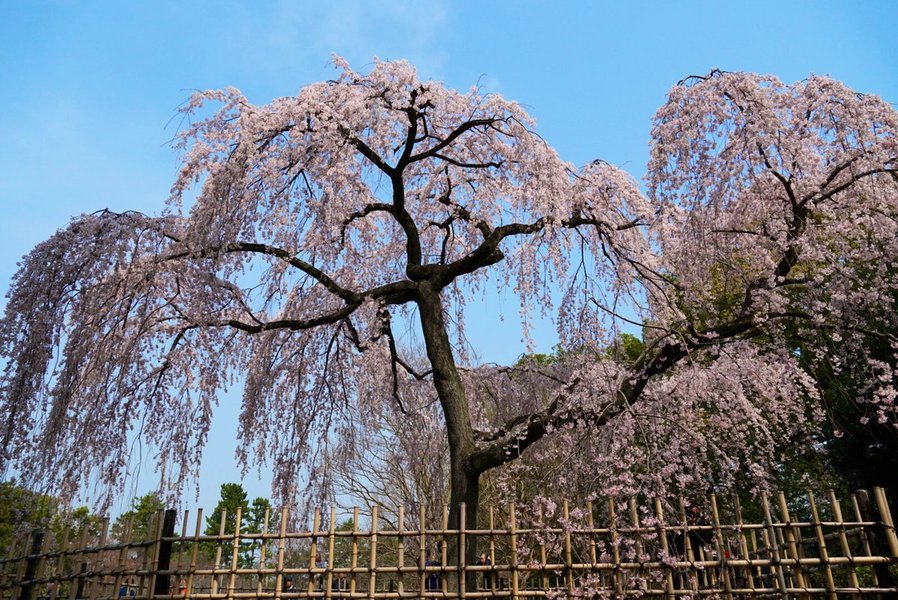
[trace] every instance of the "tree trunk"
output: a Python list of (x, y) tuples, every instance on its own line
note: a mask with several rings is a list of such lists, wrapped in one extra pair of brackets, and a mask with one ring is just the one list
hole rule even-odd
[[(433, 380), (445, 418), (450, 454), (450, 502), (449, 529), (457, 529), (459, 524), (460, 506), (463, 501), (466, 505), (465, 529), (476, 529), (479, 504), (479, 473), (472, 468), (471, 458), (476, 448), (467, 401), (452, 351), (439, 292), (422, 283), (420, 293), (417, 300), (426, 350), (433, 369)], [(473, 564), (477, 557), (477, 545), (472, 538), (466, 547), (466, 564)], [(453, 559), (461, 558), (453, 551)]]

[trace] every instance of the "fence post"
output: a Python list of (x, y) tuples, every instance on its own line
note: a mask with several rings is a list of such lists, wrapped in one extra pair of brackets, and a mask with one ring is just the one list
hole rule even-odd
[(874, 494), (881, 519), (883, 523), (885, 534), (892, 557), (898, 558), (898, 536), (896, 536), (895, 526), (884, 488), (877, 486), (874, 490)]
[(164, 514), (160, 537), (156, 540), (157, 548), (157, 554), (156, 569), (153, 593), (155, 596), (168, 594), (170, 590), (170, 574), (160, 575), (160, 571), (165, 571), (169, 570), (171, 561), (171, 554), (173, 543), (162, 539), (173, 537), (176, 518), (176, 511), (173, 509), (167, 509)]
[(37, 529), (32, 532), (32, 536), (30, 549), (26, 559), (26, 564), (20, 596), (21, 600), (32, 600), (34, 588), (32, 581), (35, 577), (38, 571), (39, 563), (41, 559), (40, 554), (42, 549), (45, 534), (43, 530)]
[(510, 540), (510, 556), (511, 562), (510, 566), (512, 571), (511, 576), (512, 600), (518, 600), (519, 596), (519, 573), (518, 568), (517, 545), (516, 518), (514, 501), (509, 504), (509, 518)]
[(765, 523), (765, 532), (764, 541), (767, 553), (775, 574), (780, 593), (783, 598), (788, 598), (788, 593), (785, 578), (784, 568), (781, 560), (774, 522), (773, 523), (772, 514), (766, 492), (761, 492), (761, 499)]
[(371, 505), (371, 520), (369, 538), (369, 571), (368, 594), (368, 598), (373, 598), (376, 592), (377, 578), (377, 559), (378, 541), (377, 537), (378, 533), (378, 504)]
[[(464, 600), (467, 592), (467, 581), (469, 573), (467, 569), (466, 560), (466, 555), (467, 549), (465, 529), (466, 519), (466, 504), (462, 501), (459, 506), (460, 511), (459, 518), (459, 524), (457, 533), (458, 567), (458, 584), (459, 598)], [(471, 578), (473, 584), (473, 588), (476, 592), (476, 573)]]
[[(872, 522), (880, 521), (870, 528), (867, 538), (869, 543), (870, 551), (871, 556), (887, 556), (886, 545), (879, 530), (879, 526), (883, 524), (879, 515), (875, 513), (866, 490), (859, 490), (854, 493), (857, 500), (858, 510), (863, 521)], [(887, 564), (877, 563), (873, 565), (873, 569), (876, 576), (878, 586), (886, 588), (895, 588), (895, 582), (890, 572)]]

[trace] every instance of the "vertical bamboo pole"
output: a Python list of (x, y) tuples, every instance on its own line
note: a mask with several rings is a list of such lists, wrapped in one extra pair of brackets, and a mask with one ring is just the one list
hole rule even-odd
[[(69, 544), (70, 526), (66, 525), (64, 528), (61, 540), (58, 547), (59, 553), (56, 561), (55, 570), (55, 578), (50, 591), (49, 600), (56, 600), (59, 592), (60, 583), (64, 576), (65, 559)], [(121, 572), (125, 567), (125, 562), (127, 546), (123, 545), (120, 554), (118, 565), (119, 574), (117, 576), (115, 585), (117, 590), (121, 583)], [(10, 559), (12, 555), (8, 555)]]
[(262, 572), (267, 556), (267, 539), (270, 515), (270, 507), (266, 506), (263, 518), (262, 535), (260, 542), (259, 569), (257, 577), (257, 597), (261, 597), (263, 590), (263, 580), (265, 577)]
[(216, 544), (215, 561), (213, 566), (213, 570), (211, 590), (211, 594), (217, 594), (219, 587), (219, 571), (221, 563), (222, 551), (222, 540), (226, 527), (227, 509), (223, 508), (220, 513), (220, 525)]
[(618, 533), (617, 520), (617, 513), (613, 498), (608, 499), (610, 523), (612, 552), (613, 554), (613, 570), (612, 572), (615, 590), (618, 595), (623, 594), (623, 575), (621, 572), (621, 559), (619, 546), (620, 542)]
[(181, 575), (181, 571), (183, 568), (183, 558), (185, 545), (184, 541), (187, 537), (187, 530), (189, 519), (189, 510), (185, 510), (182, 519), (182, 528), (180, 536), (182, 542), (178, 544), (178, 549), (175, 564), (175, 577), (180, 580)]
[(280, 600), (283, 586), (283, 576), (285, 552), (286, 540), (286, 531), (288, 516), (288, 510), (286, 506), (282, 506), (279, 525), (278, 546), (274, 596), (275, 600)]
[(336, 567), (334, 555), (335, 549), (336, 513), (336, 508), (331, 505), (328, 533), (328, 568), (325, 581), (326, 590), (324, 590), (325, 598), (329, 600), (332, 594), (333, 578), (334, 570)]
[(744, 571), (749, 588), (754, 589), (755, 587), (754, 577), (750, 563), (751, 559), (745, 534), (743, 527), (744, 525), (740, 501), (738, 496), (734, 494), (733, 499), (736, 524), (738, 529), (739, 545), (742, 558), (749, 561), (749, 565)]
[(368, 594), (369, 599), (373, 598), (376, 591), (377, 575), (377, 546), (378, 524), (378, 507), (376, 504), (371, 507), (371, 521), (369, 537), (369, 544), (370, 548), (369, 559), (369, 571)]
[(761, 498), (765, 521), (765, 531), (766, 535), (763, 537), (767, 552), (775, 571), (780, 592), (783, 598), (787, 598), (787, 588), (785, 579), (785, 575), (781, 561), (780, 553), (768, 498), (766, 492), (761, 492)]
[(152, 548), (152, 541), (157, 525), (161, 526), (160, 519), (157, 519), (157, 515), (153, 514), (150, 521), (147, 525), (144, 537), (144, 543), (141, 564), (140, 566), (141, 572), (138, 579), (138, 589), (136, 595), (149, 597), (153, 594), (150, 590), (154, 589), (155, 582), (153, 581), (152, 586), (147, 587), (148, 578), (147, 573), (151, 572), (153, 555)]
[(715, 532), (717, 556), (717, 560), (720, 565), (720, 570), (724, 585), (725, 597), (730, 600), (733, 598), (732, 589), (732, 584), (726, 556), (727, 548), (720, 522), (720, 520), (716, 494), (710, 494), (710, 500), (712, 516), (712, 521)]
[(574, 586), (573, 561), (571, 531), (572, 527), (570, 521), (570, 517), (568, 500), (564, 499), (562, 508), (563, 512), (563, 517), (567, 525), (565, 531), (564, 552), (564, 556), (566, 568), (566, 582), (569, 595), (573, 598)]
[(397, 590), (400, 599), (404, 594), (404, 566), (405, 561), (404, 540), (405, 531), (404, 522), (404, 506), (400, 505), (398, 508), (398, 520), (397, 543)]
[(495, 529), (494, 511), (493, 507), (490, 507), (489, 514), (489, 527), (490, 531), (489, 546), (489, 555), (491, 568), (489, 576), (490, 588), (490, 592), (494, 597), (498, 586), (498, 572), (495, 567), (496, 563), (495, 548), (495, 537), (493, 533)]
[(350, 587), (350, 594), (353, 595), (356, 593), (357, 585), (357, 579), (356, 570), (358, 562), (358, 526), (359, 508), (354, 506), (353, 513), (353, 522), (351, 550), (351, 564)]
[[(866, 538), (872, 555), (878, 557), (885, 557), (888, 552), (886, 548), (887, 544), (882, 538), (879, 531), (883, 516), (874, 514), (867, 490), (858, 490), (856, 493), (860, 514), (866, 522), (870, 523)], [(895, 582), (886, 563), (873, 563), (872, 568), (877, 585), (886, 588), (895, 588)]]
[(682, 495), (678, 497), (679, 511), (679, 517), (683, 527), (682, 533), (683, 539), (683, 558), (691, 565), (684, 576), (688, 579), (690, 588), (694, 594), (697, 594), (699, 587), (698, 574), (695, 565), (695, 556), (691, 541), (691, 532), (689, 520), (687, 516), (685, 499)]
[(833, 490), (829, 490), (828, 494), (833, 513), (834, 519), (837, 524), (841, 549), (844, 556), (850, 559), (848, 567), (848, 573), (850, 585), (855, 588), (859, 587), (856, 571), (852, 565), (853, 558), (845, 526), (840, 503)]
[[(801, 534), (798, 527), (792, 524), (784, 493), (781, 490), (778, 494), (778, 501), (779, 507), (785, 526), (783, 529), (785, 536), (788, 551), (795, 564), (793, 571), (798, 588), (807, 588), (804, 570), (800, 563), (801, 555), (798, 544)], [(802, 592), (802, 596), (806, 597), (808, 592)]]
[[(548, 561), (546, 547), (540, 536), (539, 541), (540, 569), (539, 573), (540, 577), (540, 585), (543, 590), (548, 590), (550, 587), (548, 573), (546, 569), (546, 565)], [(544, 523), (544, 514), (542, 505), (540, 505), (538, 519), (538, 523)]]
[(233, 600), (236, 586), (236, 571), (238, 567), (238, 563), (240, 546), (240, 538), (242, 515), (242, 508), (238, 507), (235, 517), (235, 525), (233, 537), (232, 553), (229, 572), (227, 595), (228, 600)]
[(821, 522), (813, 493), (809, 490), (807, 493), (817, 544), (819, 551), (820, 559), (823, 565), (826, 587), (830, 600), (837, 600), (837, 596), (826, 543)]
[(460, 600), (464, 600), (466, 595), (467, 587), (466, 540), (465, 528), (466, 520), (466, 503), (462, 502), (459, 506), (460, 510), (459, 517), (459, 521), (457, 537), (458, 541), (457, 545), (458, 551), (458, 587)]
[(317, 537), (320, 526), (321, 513), (319, 508), (315, 508), (310, 541), (309, 562), (309, 574), (307, 582), (307, 593), (309, 597), (313, 596), (317, 581), (323, 581), (325, 573), (317, 573), (318, 556), (317, 543)]
[[(128, 562), (128, 541), (131, 535), (131, 519), (128, 519), (122, 532), (122, 536), (119, 540), (120, 547), (118, 553), (118, 558), (115, 562), (115, 580), (112, 585), (113, 587), (112, 592), (115, 597), (119, 596), (118, 592), (122, 585), (122, 573), (125, 569), (125, 566)], [(56, 585), (50, 595), (50, 600), (56, 600)], [(58, 563), (56, 570), (57, 575), (61, 572)], [(66, 526), (65, 537), (68, 537), (68, 528)], [(125, 600), (128, 600), (128, 593), (125, 591)], [(61, 563), (63, 555), (59, 554), (59, 560)], [(59, 550), (65, 550), (65, 543), (61, 549)]]
[(511, 572), (512, 600), (518, 600), (519, 596), (519, 578), (518, 567), (516, 523), (515, 506), (512, 501), (509, 505), (509, 518), (510, 540), (510, 560)]
[[(93, 570), (103, 572), (103, 556), (106, 543), (109, 526), (109, 521), (108, 517), (104, 517), (101, 521), (100, 530), (100, 536), (98, 542), (98, 548), (95, 554), (95, 564), (101, 568)], [(89, 600), (96, 600), (102, 580), (102, 575), (100, 578), (94, 577), (91, 581), (89, 596)], [(84, 528), (87, 528), (86, 523)]]
[(587, 526), (590, 532), (590, 568), (591, 572), (595, 572), (597, 561), (597, 551), (593, 510), (593, 504), (591, 500), (587, 504)]
[[(860, 523), (864, 521), (857, 496), (854, 492), (851, 496), (852, 505), (854, 512), (856, 522)], [(862, 526), (858, 526), (861, 533), (862, 544), (864, 547), (865, 556), (870, 556), (871, 552), (866, 534), (866, 529)]]
[(36, 587), (34, 581), (40, 578), (41, 565), (44, 561), (43, 558), (44, 550), (48, 537), (43, 529), (33, 529), (25, 536), (28, 541), (23, 559), (24, 565), (24, 569), (18, 582), (19, 594), (13, 594), (17, 600), (31, 600), (35, 597)]
[(187, 584), (186, 595), (188, 599), (193, 595), (194, 575), (197, 568), (200, 542), (199, 538), (202, 532), (202, 524), (203, 508), (197, 508), (196, 521), (193, 539), (191, 546), (191, 554), (189, 571), (187, 577)]
[[(643, 538), (636, 499), (635, 497), (630, 497), (628, 500), (630, 519), (633, 528), (637, 530), (636, 546), (637, 559), (639, 563), (643, 563), (643, 558), (645, 554), (645, 547), (642, 538)], [(647, 579), (643, 577), (640, 586), (643, 591), (647, 590), (648, 586)], [(640, 573), (644, 575), (644, 569), (640, 569)]]
[(152, 597), (155, 593), (156, 587), (156, 581), (158, 577), (158, 569), (161, 550), (161, 539), (163, 534), (164, 522), (164, 509), (160, 509), (156, 511), (155, 524), (155, 534), (153, 540), (152, 550), (151, 569), (149, 584), (147, 595)]
[(446, 568), (448, 564), (448, 545), (447, 541), (449, 517), (449, 506), (444, 504), (441, 543), (441, 568), (440, 572), (441, 590), (444, 594), (448, 592), (448, 581), (446, 575)]
[(422, 503), (419, 507), (419, 559), (418, 563), (419, 573), (419, 596), (422, 598), (427, 590), (427, 579), (428, 575), (426, 571), (427, 556), (428, 556), (426, 533), (426, 527), (425, 508)]
[[(28, 558), (30, 551), (31, 536), (29, 531), (29, 534), (22, 536), (22, 542), (20, 549), (14, 547), (14, 551), (10, 556), (15, 556), (21, 552), (21, 558), (13, 562), (13, 586), (11, 592), (11, 598), (14, 600), (21, 600), (23, 593), (23, 584), (27, 570)], [(87, 570), (83, 568), (81, 571)]]
[(17, 554), (17, 538), (13, 536), (5, 549), (5, 556), (8, 560), (0, 564), (0, 589), (10, 589), (9, 597), (14, 598), (16, 594), (12, 591), (16, 580), (11, 573), (15, 571), (15, 562), (14, 558)]
[(874, 487), (874, 494), (881, 520), (882, 520), (888, 545), (893, 558), (898, 558), (898, 536), (896, 536), (896, 531), (890, 508), (883, 487)]
[[(664, 513), (660, 498), (654, 498), (654, 507), (656, 515), (658, 531), (658, 535), (663, 555), (666, 558), (670, 556), (670, 551), (667, 536), (667, 531), (665, 524)], [(666, 597), (670, 599), (674, 598), (674, 592), (675, 588), (673, 574), (671, 567), (665, 564)]]

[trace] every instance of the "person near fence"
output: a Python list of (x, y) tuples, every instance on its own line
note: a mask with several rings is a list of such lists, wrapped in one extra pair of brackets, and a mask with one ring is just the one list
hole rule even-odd
[(177, 585), (171, 583), (170, 590), (170, 598), (182, 598), (186, 597), (187, 593), (187, 580), (183, 578), (179, 580)]
[(321, 592), (324, 588), (326, 576), (326, 573), (328, 566), (328, 562), (326, 558), (322, 556), (319, 556), (316, 561), (315, 565), (316, 569), (320, 569), (326, 572), (323, 572), (313, 575), (313, 579), (316, 583), (316, 589)]
[(711, 541), (711, 534), (704, 529), (708, 524), (708, 520), (702, 515), (701, 510), (696, 504), (690, 504), (685, 510), (686, 522), (685, 520), (686, 531), (678, 531), (672, 537), (672, 549), (675, 555), (682, 559), (688, 559), (686, 541), (688, 537), (688, 548), (691, 552), (693, 560), (700, 560), (700, 553)]
[(348, 591), (349, 589), (347, 577), (345, 573), (339, 573), (332, 579), (331, 588), (332, 592), (341, 592)]
[[(425, 587), (426, 591), (439, 591), (440, 589), (438, 572), (433, 571), (429, 571), (426, 576), (425, 583)], [(425, 567), (437, 567), (439, 565), (429, 554), (425, 561)]]
[(288, 576), (284, 581), (282, 588), (282, 592), (287, 593), (296, 593), (296, 588), (294, 579), (292, 576)]
[[(492, 589), (492, 570), (487, 570), (483, 572), (482, 583), (482, 589), (488, 590)], [(476, 564), (482, 566), (491, 567), (492, 563), (491, 558), (484, 553), (481, 553)]]

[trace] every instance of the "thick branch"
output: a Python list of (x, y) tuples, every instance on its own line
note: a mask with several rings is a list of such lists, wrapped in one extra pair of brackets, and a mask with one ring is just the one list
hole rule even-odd
[(493, 124), (502, 119), (494, 118), (487, 118), (483, 119), (475, 119), (465, 122), (454, 130), (441, 141), (425, 151), (410, 156), (408, 163), (419, 161), (434, 156), (439, 153), (461, 135), (467, 131), (479, 126), (485, 126)]

